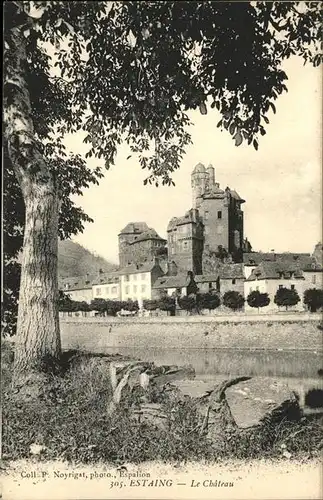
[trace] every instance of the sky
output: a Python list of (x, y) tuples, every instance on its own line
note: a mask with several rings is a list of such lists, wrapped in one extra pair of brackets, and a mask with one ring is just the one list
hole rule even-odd
[[(255, 251), (271, 251), (312, 252), (315, 244), (322, 240), (322, 153), (321, 146), (322, 74), (320, 70), (303, 64), (301, 59), (295, 57), (286, 62), (284, 69), (290, 79), (287, 83), (288, 91), (275, 102), (277, 113), (269, 115), (270, 123), (266, 128), (267, 134), (261, 138), (258, 151), (246, 144), (236, 147), (229, 133), (215, 127), (220, 118), (218, 111), (209, 109), (207, 115), (201, 115), (199, 111), (191, 112), (190, 117), (194, 124), (190, 129), (193, 144), (188, 148), (180, 168), (174, 175), (175, 187), (164, 187), (144, 186), (143, 181), (146, 176), (135, 157), (128, 159), (129, 149), (121, 144), (114, 166), (107, 171), (99, 186), (91, 187), (74, 200), (94, 219), (94, 223), (86, 224), (84, 233), (71, 238), (86, 248), (114, 263), (118, 262), (118, 234), (128, 222), (144, 221), (163, 237), (167, 237), (166, 228), (171, 217), (182, 215), (192, 207), (191, 182), (191, 172), (197, 163), (212, 164), (215, 168), (216, 180), (223, 189), (227, 186), (237, 191), (246, 202), (243, 206), (245, 226), (244, 232)], [(88, 150), (88, 145), (82, 144), (83, 135), (79, 133), (68, 137), (66, 143), (70, 150), (82, 154)], [(100, 164), (97, 160), (89, 159), (88, 163), (91, 167)]]

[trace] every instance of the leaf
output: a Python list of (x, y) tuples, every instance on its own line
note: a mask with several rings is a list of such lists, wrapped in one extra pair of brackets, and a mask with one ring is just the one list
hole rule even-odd
[(275, 115), (276, 112), (276, 108), (275, 105), (271, 102), (269, 102), (269, 104), (271, 107)]
[(129, 155), (126, 159), (128, 160), (129, 159), (133, 156), (131, 155)]
[(207, 113), (207, 108), (204, 102), (199, 105), (199, 109), (202, 115), (206, 115)]
[(222, 119), (218, 122), (217, 127), (218, 128), (222, 126)]
[(241, 145), (243, 140), (242, 135), (240, 131), (238, 131), (235, 136), (234, 139), (235, 137), (235, 146), (237, 146), (237, 147)]
[(253, 145), (256, 151), (258, 150), (258, 143), (256, 139), (253, 140)]
[(230, 128), (229, 126), (229, 131), (231, 135), (233, 135), (235, 130), (235, 123), (231, 123)]

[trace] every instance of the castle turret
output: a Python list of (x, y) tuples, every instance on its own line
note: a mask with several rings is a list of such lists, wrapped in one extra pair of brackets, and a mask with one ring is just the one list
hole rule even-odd
[(215, 170), (211, 163), (207, 168), (206, 171), (208, 175), (209, 179), (208, 178), (209, 184), (209, 188), (210, 188), (215, 185)]
[(202, 201), (203, 195), (207, 189), (209, 184), (209, 175), (205, 167), (202, 163), (198, 163), (195, 167), (191, 175), (192, 197), (192, 204), (193, 208), (197, 208), (198, 209)]

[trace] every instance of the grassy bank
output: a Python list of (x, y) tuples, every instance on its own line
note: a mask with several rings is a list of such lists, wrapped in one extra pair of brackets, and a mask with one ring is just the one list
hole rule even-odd
[(94, 463), (101, 462), (118, 464), (126, 462), (139, 463), (149, 460), (174, 461), (227, 459), (232, 458), (250, 459), (264, 457), (281, 457), (287, 451), (293, 457), (318, 457), (322, 446), (322, 422), (305, 418), (296, 423), (284, 422), (274, 426), (267, 426), (259, 434), (241, 436), (237, 431), (222, 435), (215, 442), (211, 442), (200, 431), (195, 401), (189, 398), (180, 398), (174, 394), (152, 388), (146, 397), (147, 402), (161, 402), (166, 416), (166, 429), (160, 429), (151, 424), (139, 423), (132, 418), (132, 410), (137, 407), (143, 395), (140, 388), (127, 391), (116, 413), (111, 416), (107, 416), (107, 406), (111, 397), (110, 381), (105, 358), (76, 353), (66, 353), (60, 364), (47, 365), (42, 391), (38, 398), (23, 397), (11, 390), (12, 363), (13, 359), (11, 344), (3, 343), (2, 350), (3, 390), (3, 460), (29, 459), (34, 453), (40, 461), (61, 460), (71, 463)]

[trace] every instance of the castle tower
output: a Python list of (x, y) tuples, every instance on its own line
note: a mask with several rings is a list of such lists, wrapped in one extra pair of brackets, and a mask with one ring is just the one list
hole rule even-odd
[(202, 163), (198, 163), (195, 167), (191, 175), (192, 197), (192, 206), (194, 209), (198, 209), (202, 201), (202, 197), (207, 190), (209, 185), (209, 173), (205, 167)]
[(209, 178), (209, 188), (212, 188), (215, 184), (215, 170), (211, 163), (209, 165), (206, 170), (207, 173)]

